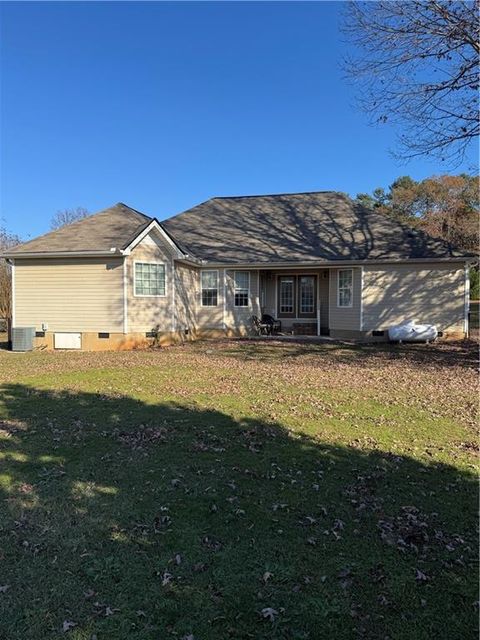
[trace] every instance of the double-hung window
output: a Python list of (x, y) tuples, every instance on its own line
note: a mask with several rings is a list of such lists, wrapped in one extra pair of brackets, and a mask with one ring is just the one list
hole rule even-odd
[(246, 271), (234, 271), (234, 303), (235, 307), (248, 307), (249, 305), (250, 272)]
[(202, 306), (217, 306), (218, 300), (218, 270), (206, 270), (201, 272), (201, 284)]
[(353, 301), (353, 269), (340, 269), (338, 272), (338, 290), (337, 307), (352, 307)]
[(165, 265), (158, 263), (135, 262), (134, 267), (134, 296), (166, 296)]

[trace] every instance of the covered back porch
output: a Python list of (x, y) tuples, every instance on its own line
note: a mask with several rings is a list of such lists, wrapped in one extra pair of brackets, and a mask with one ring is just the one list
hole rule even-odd
[(261, 313), (269, 315), (281, 322), (281, 328), (280, 333), (287, 335), (302, 336), (329, 336), (331, 327), (331, 297), (333, 286), (331, 269), (323, 268), (322, 269), (260, 270), (259, 275), (259, 298)]

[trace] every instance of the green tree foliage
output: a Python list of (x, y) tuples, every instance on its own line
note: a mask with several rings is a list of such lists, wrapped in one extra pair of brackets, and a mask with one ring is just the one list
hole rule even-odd
[[(377, 188), (371, 194), (361, 193), (356, 196), (356, 202), (370, 210), (390, 216), (403, 223), (423, 230), (432, 236), (441, 239), (466, 252), (477, 254), (479, 250), (479, 184), (477, 176), (462, 174), (454, 176), (448, 175), (433, 176), (417, 182), (409, 176), (402, 176), (395, 180), (387, 189)], [(478, 296), (478, 270), (472, 270), (472, 297)]]
[(479, 270), (478, 266), (477, 266), (470, 269), (469, 273), (470, 279), (470, 298), (473, 300), (480, 300), (480, 277)]

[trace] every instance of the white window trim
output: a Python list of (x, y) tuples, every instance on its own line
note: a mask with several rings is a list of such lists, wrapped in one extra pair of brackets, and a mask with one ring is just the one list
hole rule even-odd
[[(165, 263), (148, 261), (144, 260), (134, 261), (134, 266), (133, 289), (133, 294), (135, 298), (167, 298), (167, 268)], [(165, 286), (165, 290), (164, 294), (136, 294), (136, 272), (137, 264), (144, 264), (160, 266), (164, 266)]]
[[(338, 269), (337, 274), (337, 308), (352, 308), (353, 306), (354, 279), (353, 268), (347, 269)], [(340, 273), (348, 271), (351, 275), (351, 300), (349, 305), (340, 305)]]
[(157, 230), (163, 239), (173, 254), (178, 258), (185, 257), (188, 255), (183, 253), (166, 232), (156, 219), (152, 219), (151, 223), (131, 241), (127, 247), (120, 252), (124, 255), (129, 255), (134, 248), (153, 230)]
[[(233, 289), (234, 297), (234, 308), (242, 308), (246, 309), (251, 307), (251, 276), (250, 271), (246, 270), (234, 270), (234, 276), (233, 281), (234, 285)], [(236, 273), (247, 273), (248, 277), (248, 284), (247, 291), (248, 305), (237, 305), (235, 302), (235, 296), (237, 291), (236, 282)], [(242, 289), (237, 289), (240, 291), (244, 291), (243, 287)]]
[[(219, 270), (217, 269), (202, 269), (200, 272), (200, 293), (201, 301), (200, 299), (201, 307), (204, 308), (212, 308), (218, 306), (219, 290)], [(204, 305), (203, 302), (203, 293), (204, 287), (203, 289), (202, 274), (206, 272), (215, 272), (217, 275), (217, 304), (215, 305)]]

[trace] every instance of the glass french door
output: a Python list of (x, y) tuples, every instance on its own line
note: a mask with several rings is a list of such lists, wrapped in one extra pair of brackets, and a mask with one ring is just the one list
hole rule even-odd
[(298, 276), (298, 317), (315, 317), (317, 307), (316, 276), (312, 275), (307, 275), (305, 276)]
[(279, 317), (295, 317), (295, 287), (296, 281), (295, 276), (281, 276), (278, 280), (278, 313)]
[(296, 275), (292, 276), (278, 276), (278, 316), (286, 318), (312, 318), (316, 317), (317, 311), (317, 277), (314, 275)]

